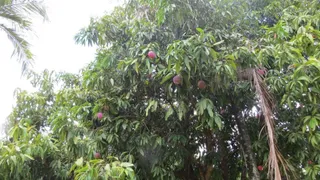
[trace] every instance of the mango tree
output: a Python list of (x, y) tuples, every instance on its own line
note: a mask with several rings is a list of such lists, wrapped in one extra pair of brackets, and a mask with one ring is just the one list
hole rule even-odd
[[(10, 168), (21, 174), (29, 168), (42, 167), (43, 171), (34, 171), (31, 177), (45, 177), (43, 172), (51, 172), (52, 178), (73, 179), (97, 178), (144, 179), (264, 179), (319, 179), (320, 164), (319, 149), (319, 88), (320, 68), (318, 48), (319, 24), (318, 1), (234, 1), (226, 0), (220, 1), (200, 0), (196, 1), (180, 0), (157, 1), (131, 0), (122, 7), (116, 8), (112, 14), (94, 20), (75, 37), (76, 42), (85, 45), (98, 45), (96, 59), (82, 70), (80, 74), (56, 73), (31, 74), (32, 82), (38, 89), (35, 93), (19, 92), (18, 103), (9, 119), (10, 135), (11, 139), (6, 144), (13, 148), (19, 143), (25, 145), (36, 137), (14, 133), (33, 127), (33, 132), (38, 135), (45, 150), (38, 150), (39, 154), (28, 154), (26, 150), (22, 151), (28, 159), (24, 158), (26, 164), (2, 166), (5, 161), (0, 161), (2, 172), (8, 172)], [(40, 161), (31, 161), (36, 157), (51, 163), (47, 166), (43, 166)], [(14, 154), (8, 154), (6, 150), (1, 150), (1, 159), (5, 153), (10, 160)], [(44, 137), (43, 130), (49, 135)]]

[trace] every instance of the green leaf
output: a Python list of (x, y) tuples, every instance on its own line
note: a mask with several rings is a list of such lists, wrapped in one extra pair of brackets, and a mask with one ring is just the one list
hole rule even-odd
[(133, 164), (125, 162), (122, 162), (120, 165), (120, 166), (125, 167), (132, 167), (133, 165)]
[(213, 117), (214, 116), (213, 113), (212, 109), (209, 107), (207, 107), (207, 110), (210, 117)]
[(222, 122), (220, 117), (219, 116), (215, 116), (214, 120), (215, 118), (215, 123), (216, 123), (220, 131), (222, 128)]
[(124, 123), (123, 122), (122, 127), (125, 131), (127, 127), (127, 125), (128, 124)]
[(144, 156), (144, 151), (141, 149), (139, 149), (140, 154), (143, 156)]
[[(138, 75), (139, 72), (139, 66), (138, 62), (136, 62), (134, 68), (135, 66), (135, 70)], [(147, 62), (148, 62), (148, 61), (147, 60)]]
[(82, 157), (78, 159), (77, 160), (75, 163), (77, 166), (82, 167), (83, 165), (83, 157)]
[(311, 82), (310, 78), (306, 76), (302, 76), (297, 79), (300, 81), (305, 81), (309, 83)]
[(157, 140), (156, 141), (158, 145), (162, 145), (162, 138), (161, 137), (157, 137)]
[(10, 156), (10, 158), (13, 162), (15, 167), (17, 164), (17, 160), (16, 156)]
[(199, 28), (196, 28), (197, 31), (201, 34), (205, 33), (204, 32), (203, 29)]
[(150, 72), (151, 70), (151, 66), (149, 61), (146, 61), (147, 67)]
[(212, 129), (214, 128), (214, 119), (212, 118), (210, 118), (208, 122), (209, 127)]
[(212, 45), (215, 46), (222, 44), (223, 42), (224, 44), (224, 40), (217, 42)]
[(309, 126), (312, 131), (314, 131), (318, 125), (318, 122), (316, 118), (311, 118), (311, 120), (309, 122)]
[(149, 100), (149, 102), (148, 106), (145, 111), (146, 111), (146, 116), (148, 116), (150, 108), (153, 113), (157, 108), (158, 102), (154, 100)]
[(189, 72), (190, 70), (191, 72), (190, 61), (187, 57), (186, 58), (185, 56), (184, 62)]
[(34, 160), (34, 158), (26, 154), (24, 154), (24, 156), (31, 160)]
[(181, 67), (181, 63), (179, 60), (177, 63), (176, 61), (175, 68), (177, 74), (180, 73)]
[(111, 85), (114, 86), (114, 79), (112, 77), (110, 80)]
[(168, 80), (173, 78), (174, 74), (170, 73), (168, 74), (164, 77), (160, 83), (161, 84), (162, 84), (168, 81)]
[(108, 174), (111, 170), (110, 164), (106, 164), (105, 169)]
[(165, 120), (167, 121), (169, 117), (173, 114), (174, 111), (173, 110), (171, 106), (167, 111), (165, 115)]
[(308, 33), (307, 35), (306, 33), (307, 38), (312, 42), (310, 43), (314, 43), (314, 41), (312, 35)]

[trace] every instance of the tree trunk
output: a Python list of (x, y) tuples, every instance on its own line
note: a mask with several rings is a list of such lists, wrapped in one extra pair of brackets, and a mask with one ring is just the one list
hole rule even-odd
[(229, 180), (229, 176), (228, 161), (228, 157), (227, 155), (223, 155), (222, 161), (221, 162), (222, 176), (224, 180)]
[(210, 180), (211, 179), (211, 175), (213, 170), (213, 166), (211, 165), (207, 165), (206, 173), (205, 176), (205, 180)]
[(260, 180), (260, 175), (257, 168), (256, 167), (256, 161), (252, 149), (250, 137), (248, 133), (247, 127), (244, 121), (239, 118), (239, 114), (237, 108), (233, 105), (232, 109), (233, 111), (238, 128), (240, 136), (241, 141), (240, 143), (242, 144), (244, 151), (245, 154), (244, 155), (247, 163), (249, 179), (254, 180)]
[(220, 167), (222, 171), (222, 174), (223, 180), (228, 180), (230, 175), (228, 165), (229, 159), (228, 155), (228, 151), (227, 144), (226, 145), (225, 140), (226, 140), (223, 135), (220, 135), (220, 137), (218, 141), (219, 141), (219, 151), (218, 149), (220, 156), (221, 154), (221, 158), (220, 160), (221, 162)]
[(247, 174), (246, 176), (247, 172), (245, 167), (243, 167), (241, 176), (241, 180), (246, 180), (247, 178)]
[(184, 162), (184, 168), (178, 171), (174, 172), (176, 178), (183, 180), (196, 180), (198, 179), (192, 165), (192, 157), (188, 157)]
[[(213, 132), (210, 130), (205, 130), (206, 140), (206, 144), (207, 152), (213, 152), (214, 148), (214, 142), (215, 144), (213, 137)], [(211, 179), (211, 177), (213, 170), (213, 165), (210, 161), (207, 165), (206, 163), (205, 178), (204, 176), (205, 180), (207, 180)]]
[[(241, 176), (241, 180), (247, 180), (247, 169), (248, 169), (247, 167), (246, 158), (243, 157), (242, 167)], [(242, 155), (243, 154), (245, 154), (245, 152), (244, 152), (242, 144), (240, 142), (240, 147)], [(237, 138), (239, 142), (241, 141), (239, 136), (238, 138)]]

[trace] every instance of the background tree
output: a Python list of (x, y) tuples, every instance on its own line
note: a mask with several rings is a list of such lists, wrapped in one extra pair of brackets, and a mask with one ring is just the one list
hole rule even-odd
[(32, 18), (37, 17), (35, 16), (40, 16), (47, 20), (46, 10), (42, 3), (38, 1), (34, 0), (0, 0), (0, 15), (1, 19), (0, 24), (0, 30), (7, 34), (8, 38), (12, 43), (14, 47), (14, 50), (12, 55), (17, 57), (19, 62), (21, 62), (22, 66), (22, 73), (25, 73), (28, 68), (33, 62), (33, 58), (34, 56), (30, 50), (30, 45), (24, 36), (28, 33), (32, 32)]
[[(318, 1), (232, 1), (228, 0), (220, 1), (201, 0), (197, 1), (179, 0), (157, 1), (133, 0), (123, 6), (115, 9), (113, 13), (96, 19), (92, 19), (88, 27), (81, 30), (75, 38), (78, 43), (98, 46), (96, 59), (79, 74), (57, 73), (30, 74), (31, 82), (40, 89), (34, 93), (20, 92), (17, 97), (18, 102), (10, 118), (10, 141), (4, 142), (6, 148), (0, 149), (0, 157), (8, 161), (0, 161), (2, 176), (8, 179), (33, 169), (28, 177), (39, 178), (49, 174), (52, 179), (57, 178), (64, 179), (107, 178), (113, 175), (123, 179), (283, 179), (318, 179), (320, 170), (319, 145), (319, 91), (320, 66), (318, 48), (319, 27)], [(41, 142), (37, 149), (14, 151), (18, 147), (30, 147), (29, 141), (38, 139), (34, 144)], [(39, 161), (31, 161), (24, 156), (42, 159), (51, 164), (45, 166)], [(15, 167), (14, 157), (21, 157), (25, 163)], [(35, 135), (23, 135), (30, 131)], [(14, 169), (13, 173), (9, 174), (9, 169)], [(26, 152), (39, 152), (30, 155)]]

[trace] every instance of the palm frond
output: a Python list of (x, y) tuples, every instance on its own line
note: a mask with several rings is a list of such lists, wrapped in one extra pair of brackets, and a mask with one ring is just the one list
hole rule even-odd
[(16, 56), (15, 55), (18, 57), (18, 61), (22, 64), (22, 73), (25, 73), (27, 70), (29, 66), (33, 64), (33, 55), (30, 51), (29, 49), (30, 45), (28, 42), (17, 33), (16, 33), (14, 29), (6, 27), (5, 25), (1, 24), (0, 25), (0, 30), (3, 30), (7, 35), (9, 39), (13, 44), (15, 48), (13, 52), (12, 56)]
[[(31, 18), (35, 16), (40, 16), (44, 18), (44, 20), (48, 20), (46, 9), (44, 5), (40, 2), (35, 0), (0, 0), (0, 16), (1, 20), (5, 20), (0, 26), (0, 30), (3, 30), (14, 45), (14, 50), (12, 56), (16, 55), (18, 59), (17, 59), (22, 65), (22, 76), (27, 72), (28, 68), (33, 62), (33, 55), (30, 50), (30, 44), (21, 36), (28, 31), (29, 33), (32, 32), (31, 26), (32, 24)], [(13, 24), (9, 27), (7, 22), (11, 23)]]
[(15, 25), (16, 25), (20, 28), (26, 30), (31, 30), (30, 27), (32, 23), (26, 18), (25, 17), (25, 16), (19, 14), (13, 13), (6, 11), (0, 11), (0, 17), (5, 19), (6, 20), (11, 22)]
[[(276, 145), (276, 140), (274, 127), (273, 114), (274, 104), (273, 99), (269, 92), (268, 91), (266, 86), (261, 76), (257, 73), (255, 69), (253, 69), (252, 72), (253, 80), (256, 92), (259, 98), (260, 104), (264, 117), (266, 129), (267, 131), (269, 148), (268, 167), (268, 175), (270, 179), (282, 180), (281, 179), (281, 174), (279, 166), (279, 160), (284, 165), (284, 161)], [(285, 173), (287, 175), (285, 168), (284, 167)]]
[(250, 81), (254, 85), (256, 93), (260, 102), (260, 105), (264, 116), (265, 126), (262, 128), (266, 128), (268, 139), (269, 148), (268, 167), (268, 175), (269, 179), (281, 180), (281, 172), (279, 167), (279, 163), (281, 165), (284, 173), (287, 179), (289, 179), (288, 172), (289, 170), (295, 178), (297, 177), (292, 167), (289, 162), (285, 160), (279, 151), (276, 144), (275, 130), (274, 128), (275, 124), (273, 118), (273, 112), (275, 108), (275, 104), (273, 98), (269, 92), (266, 85), (263, 80), (262, 75), (258, 74), (255, 68), (247, 68), (243, 69), (238, 67), (237, 72), (237, 77), (239, 81)]
[(35, 0), (25, 0), (21, 1), (5, 0), (0, 0), (1, 1), (0, 12), (2, 11), (7, 13), (8, 14), (12, 13), (11, 14), (30, 15), (38, 15), (42, 17), (46, 20), (48, 20), (46, 9), (44, 5), (40, 2)]

